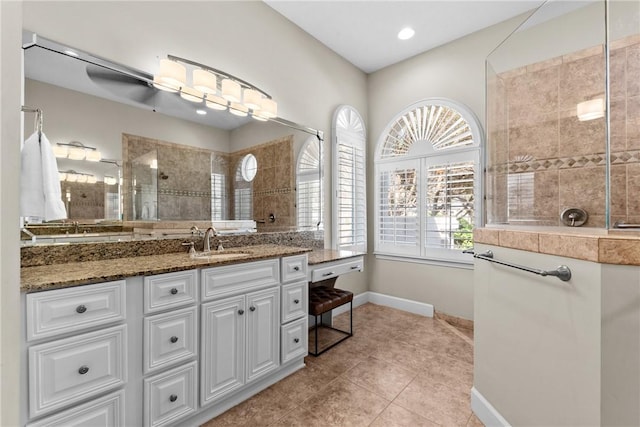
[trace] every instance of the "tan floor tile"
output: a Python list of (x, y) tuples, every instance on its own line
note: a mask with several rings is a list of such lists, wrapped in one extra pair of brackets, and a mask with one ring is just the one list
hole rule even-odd
[(436, 427), (439, 425), (429, 420), (406, 409), (392, 403), (382, 412), (370, 426), (371, 427)]
[(274, 425), (281, 426), (368, 426), (389, 405), (389, 401), (346, 380), (338, 379), (325, 388), (317, 395), (303, 403), (299, 408), (292, 411)]
[(266, 389), (208, 422), (203, 427), (242, 426), (268, 426), (281, 419), (283, 415), (296, 407), (294, 401), (282, 395), (271, 387)]
[(418, 372), (422, 370), (434, 356), (433, 352), (420, 346), (416, 346), (405, 341), (398, 341), (393, 344), (382, 347), (372, 355), (377, 359), (384, 360), (405, 367), (406, 369)]
[(338, 377), (340, 373), (329, 370), (317, 364), (312, 363), (308, 363), (306, 367), (285, 378), (277, 383), (271, 386), (276, 391), (297, 402), (302, 402), (315, 394)]
[(465, 393), (447, 385), (435, 382), (424, 376), (418, 375), (393, 402), (432, 421), (445, 426), (465, 426), (471, 414), (469, 392)]
[(434, 328), (434, 333), (424, 333), (420, 331), (413, 330), (409, 330), (401, 334), (400, 339), (413, 345), (422, 347), (422, 348), (450, 356), (465, 361), (469, 363), (473, 363), (473, 346), (468, 342), (443, 326), (439, 328)]
[(397, 365), (370, 357), (357, 365), (345, 373), (343, 377), (362, 387), (383, 397), (389, 400), (393, 400), (416, 376), (418, 372), (411, 372)]
[(429, 359), (420, 372), (420, 376), (425, 379), (451, 387), (463, 393), (469, 393), (473, 385), (473, 365), (463, 361), (441, 354), (435, 354), (433, 358)]
[(472, 413), (467, 423), (467, 427), (484, 427), (484, 424), (478, 419), (476, 415)]

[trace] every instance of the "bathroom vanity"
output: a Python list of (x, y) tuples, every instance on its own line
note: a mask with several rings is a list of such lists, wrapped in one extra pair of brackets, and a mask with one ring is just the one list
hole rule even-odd
[(197, 425), (205, 422), (279, 380), (304, 367), (304, 358), (307, 354), (307, 321), (308, 249), (273, 245), (261, 245), (233, 249), (206, 259), (192, 259), (185, 253), (179, 253), (28, 267), (22, 269), (23, 338), (23, 421), (28, 426), (72, 425), (137, 426)]

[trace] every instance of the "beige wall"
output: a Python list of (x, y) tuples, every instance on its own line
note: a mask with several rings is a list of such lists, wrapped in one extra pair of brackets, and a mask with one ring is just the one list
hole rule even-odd
[[(472, 110), (484, 126), (485, 106), (485, 58), (523, 19), (516, 18), (478, 32), (400, 63), (371, 74), (368, 81), (369, 103), (368, 150), (369, 156), (368, 171), (368, 212), (375, 212), (373, 192), (373, 159), (378, 139), (385, 126), (402, 110), (414, 102), (431, 97), (449, 98), (464, 104)], [(412, 263), (378, 260), (371, 254), (367, 260), (369, 288), (373, 291), (433, 304), (436, 310), (452, 315), (468, 319), (473, 319), (473, 271)], [(369, 222), (369, 247), (374, 248), (373, 219), (370, 215)]]
[(553, 277), (543, 277), (480, 260), (476, 261), (474, 276), (475, 331), (474, 340), (474, 386), (512, 426), (600, 426), (601, 414), (600, 402), (601, 374), (601, 288), (609, 284), (602, 282), (602, 267), (597, 263), (505, 248), (476, 244), (476, 249), (480, 251), (491, 249), (496, 259), (536, 268), (549, 269), (565, 264), (571, 269), (572, 277), (568, 283)]
[[(16, 177), (20, 175), (20, 165), (21, 115), (20, 111), (22, 86), (21, 81), (21, 29), (22, 3), (1, 1), (0, 6), (0, 97), (0, 157), (1, 161), (0, 174), (0, 346), (0, 425), (5, 426), (19, 425), (19, 393), (20, 351), (19, 326), (20, 322), (19, 265), (19, 236), (18, 187)], [(28, 121), (33, 118), (33, 114), (26, 114)]]

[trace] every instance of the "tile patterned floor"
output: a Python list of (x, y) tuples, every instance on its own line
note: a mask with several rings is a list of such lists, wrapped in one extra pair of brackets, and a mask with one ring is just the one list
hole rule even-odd
[[(374, 427), (403, 426), (451, 426), (478, 427), (483, 425), (472, 413), (470, 407), (470, 393), (473, 377), (473, 341), (469, 337), (469, 331), (460, 331), (442, 320), (428, 318), (373, 304), (366, 304), (354, 309), (354, 336), (316, 358), (310, 356), (305, 359), (308, 366), (206, 423), (203, 427), (238, 426), (370, 426)], [(335, 319), (335, 326), (348, 329), (348, 314), (342, 314)]]

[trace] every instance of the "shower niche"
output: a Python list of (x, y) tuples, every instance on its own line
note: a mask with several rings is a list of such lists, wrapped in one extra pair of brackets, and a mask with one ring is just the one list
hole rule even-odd
[[(486, 220), (488, 225), (575, 226), (598, 228), (622, 228), (631, 224), (640, 224), (640, 87), (640, 3), (601, 1), (571, 2), (555, 1), (546, 3), (534, 12), (486, 58), (487, 126)], [(579, 221), (563, 220), (562, 214), (571, 210), (583, 211), (587, 214)]]

